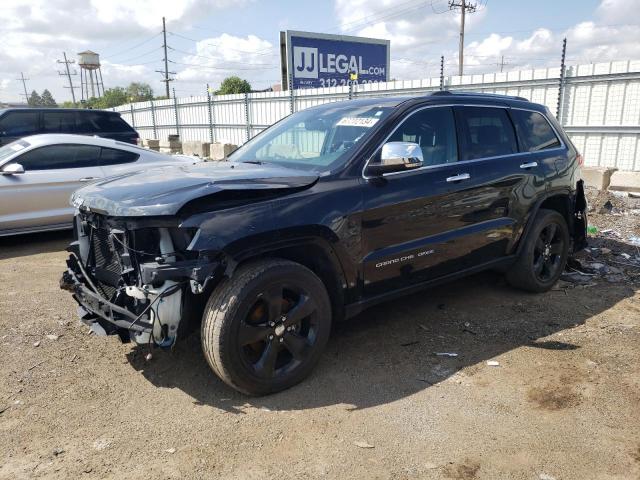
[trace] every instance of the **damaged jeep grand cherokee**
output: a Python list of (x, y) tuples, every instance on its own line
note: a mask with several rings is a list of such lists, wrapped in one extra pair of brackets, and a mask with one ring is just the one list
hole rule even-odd
[(169, 348), (199, 325), (203, 352), (213, 371), (232, 388), (256, 396), (286, 389), (306, 377), (318, 361), (328, 339), (332, 322), (353, 316), (376, 303), (484, 269), (502, 270), (511, 285), (535, 292), (549, 291), (561, 274), (570, 252), (585, 246), (587, 220), (580, 171), (582, 159), (547, 108), (517, 97), (440, 92), (419, 98), (364, 99), (326, 104), (293, 114), (261, 133), (232, 154), (229, 162), (205, 163), (130, 173), (85, 186), (71, 197), (76, 208), (75, 237), (61, 284), (78, 301), (81, 320), (102, 333), (119, 335), (123, 340)]

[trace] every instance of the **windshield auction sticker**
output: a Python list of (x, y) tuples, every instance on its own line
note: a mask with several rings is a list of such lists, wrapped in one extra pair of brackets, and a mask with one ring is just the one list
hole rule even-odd
[(379, 120), (379, 118), (365, 117), (344, 117), (339, 121), (337, 122), (336, 126), (343, 126), (364, 127), (369, 128), (376, 124)]

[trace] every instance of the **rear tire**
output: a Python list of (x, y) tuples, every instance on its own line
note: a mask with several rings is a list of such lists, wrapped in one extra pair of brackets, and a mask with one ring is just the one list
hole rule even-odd
[(232, 388), (249, 395), (264, 395), (286, 389), (305, 379), (318, 362), (329, 337), (331, 326), (331, 304), (324, 284), (312, 271), (301, 265), (287, 260), (271, 259), (250, 263), (240, 267), (231, 278), (225, 280), (213, 291), (205, 308), (202, 323), (202, 346), (204, 354), (213, 372)]
[(518, 258), (516, 262), (506, 274), (506, 281), (513, 286), (528, 291), (538, 293), (549, 291), (561, 276), (567, 262), (570, 240), (567, 224), (563, 216), (555, 210), (540, 209), (535, 218), (531, 229), (525, 240)]

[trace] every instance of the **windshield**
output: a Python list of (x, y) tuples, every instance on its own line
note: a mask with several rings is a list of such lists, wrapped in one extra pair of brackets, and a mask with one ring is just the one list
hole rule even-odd
[(12, 155), (30, 146), (30, 144), (24, 140), (17, 140), (1, 147), (0, 148), (0, 165), (8, 158)]
[(373, 127), (390, 113), (392, 108), (388, 106), (381, 106), (371, 103), (364, 105), (336, 103), (318, 108), (314, 108), (296, 113), (284, 119), (244, 145), (233, 153), (231, 160), (241, 162), (272, 163), (290, 167), (313, 171), (328, 171), (343, 163), (347, 157), (347, 153), (358, 143), (363, 141), (373, 129)]

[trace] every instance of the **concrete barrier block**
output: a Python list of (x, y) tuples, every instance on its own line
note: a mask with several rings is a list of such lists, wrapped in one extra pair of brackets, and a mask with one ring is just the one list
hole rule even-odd
[(210, 156), (211, 160), (217, 161), (222, 160), (226, 160), (229, 154), (230, 154), (238, 148), (237, 145), (224, 143), (213, 143), (210, 147)]
[(160, 145), (160, 141), (156, 139), (144, 139), (142, 142), (142, 146), (150, 149), (155, 151), (159, 151)]
[(174, 154), (177, 153), (182, 153), (182, 145), (180, 141), (170, 140), (161, 140), (159, 146), (159, 151), (162, 153)]
[(611, 176), (617, 169), (613, 168), (599, 167), (583, 167), (581, 169), (581, 177), (587, 186), (596, 188), (600, 190), (605, 190), (609, 187)]
[(195, 155), (201, 158), (208, 158), (210, 155), (210, 148), (211, 144), (209, 142), (195, 141), (183, 141), (182, 144), (182, 148), (183, 154), (188, 155)]
[(640, 172), (624, 171), (615, 171), (611, 177), (609, 188), (609, 190), (615, 190), (631, 192), (640, 192)]

